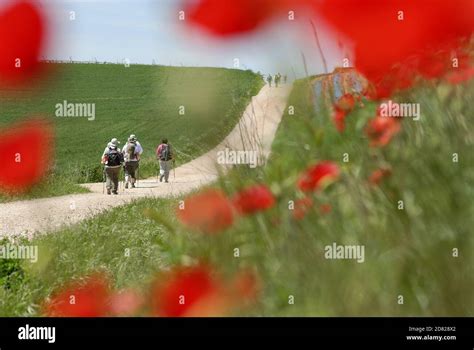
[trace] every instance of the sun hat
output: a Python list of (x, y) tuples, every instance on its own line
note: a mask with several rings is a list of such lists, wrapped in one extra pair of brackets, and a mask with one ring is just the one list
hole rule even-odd
[(131, 134), (129, 138), (130, 141), (136, 141), (137, 139), (135, 134)]
[(117, 144), (115, 144), (111, 142), (109, 142), (107, 146), (108, 148), (115, 149), (117, 148)]
[(116, 139), (118, 138), (112, 138), (112, 139), (109, 144), (113, 144), (114, 146), (118, 146), (119, 143), (120, 145), (120, 142)]

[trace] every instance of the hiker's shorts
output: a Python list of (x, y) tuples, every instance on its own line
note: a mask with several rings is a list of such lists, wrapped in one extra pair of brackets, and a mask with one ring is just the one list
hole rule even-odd
[(136, 170), (137, 170), (139, 165), (138, 161), (128, 161), (130, 162), (125, 162), (124, 171), (125, 169), (125, 176), (130, 176), (134, 179), (136, 179)]
[(170, 169), (171, 169), (171, 160), (165, 161), (161, 160), (159, 161), (160, 167), (160, 176), (163, 176), (165, 179), (165, 181), (168, 181)]
[(116, 167), (105, 167), (106, 181), (106, 188), (109, 190), (117, 191), (118, 189), (120, 166)]

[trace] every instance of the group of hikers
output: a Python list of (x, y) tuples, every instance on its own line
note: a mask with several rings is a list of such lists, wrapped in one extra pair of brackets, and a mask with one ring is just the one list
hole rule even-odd
[(273, 77), (270, 73), (267, 77), (267, 82), (271, 88), (272, 84), (273, 81), (274, 83), (277, 88), (283, 78), (283, 83), (286, 84), (287, 82), (287, 75), (282, 76), (280, 73), (278, 73)]
[[(108, 195), (113, 194), (118, 194), (118, 190), (120, 173), (122, 166), (125, 174), (125, 188), (135, 188), (139, 172), (139, 164), (143, 149), (136, 136), (137, 135), (131, 134), (122, 150), (118, 147), (120, 143), (117, 138), (113, 138), (107, 145), (102, 156), (101, 162), (104, 166), (104, 178)], [(158, 146), (156, 150), (156, 155), (160, 168), (160, 182), (164, 180), (168, 184), (169, 175), (174, 159), (171, 147), (168, 143), (168, 141), (165, 137)]]

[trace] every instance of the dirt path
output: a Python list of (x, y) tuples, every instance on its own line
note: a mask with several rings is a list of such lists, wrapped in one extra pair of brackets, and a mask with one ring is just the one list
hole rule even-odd
[(247, 107), (239, 122), (228, 136), (217, 146), (207, 153), (175, 169), (175, 179), (172, 171), (169, 183), (158, 183), (156, 178), (141, 180), (136, 189), (120, 190), (119, 196), (110, 196), (102, 194), (102, 183), (83, 184), (93, 193), (68, 195), (57, 197), (22, 201), (0, 204), (0, 236), (23, 235), (30, 237), (36, 233), (54, 231), (62, 226), (76, 223), (82, 220), (93, 216), (107, 209), (128, 203), (137, 198), (150, 197), (169, 197), (182, 195), (216, 180), (218, 176), (218, 166), (225, 170), (228, 165), (217, 164), (219, 153), (225, 149), (238, 151), (249, 150), (258, 152), (258, 158), (260, 162), (268, 157), (275, 134), (284, 110), (291, 86), (284, 86), (277, 88), (271, 88), (264, 86)]

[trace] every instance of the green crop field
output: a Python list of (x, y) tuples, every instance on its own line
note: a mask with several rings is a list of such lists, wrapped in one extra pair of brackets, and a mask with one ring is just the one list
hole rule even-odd
[[(346, 132), (337, 133), (327, 111), (315, 113), (306, 80), (296, 82), (288, 103), (297, 111), (294, 115), (284, 114), (273, 147), (272, 159), (265, 168), (238, 167), (215, 185), (231, 195), (248, 184), (265, 183), (277, 197), (277, 204), (269, 210), (241, 219), (220, 235), (206, 236), (182, 228), (174, 213), (180, 199), (143, 199), (126, 206), (114, 209), (79, 224), (33, 240), (39, 247), (42, 260), (38, 263), (3, 267), (3, 286), (0, 290), (0, 316), (39, 315), (41, 302), (54, 290), (71, 280), (101, 269), (110, 273), (116, 288), (135, 288), (146, 292), (155, 271), (191, 260), (204, 260), (230, 275), (238, 268), (254, 266), (262, 282), (262, 291), (256, 306), (241, 311), (241, 315), (290, 316), (467, 316), (474, 313), (472, 293), (474, 271), (471, 251), (474, 245), (471, 229), (473, 225), (474, 163), (472, 148), (474, 138), (472, 125), (474, 91), (472, 83), (460, 86), (421, 86), (394, 98), (421, 103), (421, 121), (404, 120), (402, 130), (386, 148), (370, 149), (363, 131), (366, 121), (375, 115), (375, 103), (368, 103), (348, 116)], [(298, 222), (293, 219), (288, 202), (302, 197), (295, 187), (298, 176), (308, 165), (324, 159), (335, 161), (341, 167), (341, 178), (323, 191), (311, 194), (316, 207)], [(333, 243), (365, 245), (365, 263), (324, 259), (324, 247)], [(378, 186), (369, 185), (367, 178), (374, 168), (391, 165), (393, 174)], [(320, 204), (329, 204), (333, 209), (324, 215), (317, 209)], [(128, 246), (132, 251), (131, 257), (123, 258), (123, 252)], [(241, 257), (235, 258), (232, 251), (239, 246)], [(404, 200), (404, 210), (398, 209), (398, 200)], [(459, 162), (452, 162), (453, 153), (459, 154)], [(343, 162), (344, 152), (350, 155), (348, 162)], [(289, 303), (289, 296), (293, 296), (294, 304)]]
[[(0, 92), (0, 126), (4, 127), (16, 121), (32, 116), (41, 115), (54, 121), (56, 133), (56, 164), (51, 177), (26, 196), (39, 197), (82, 191), (75, 183), (102, 181), (100, 158), (108, 141), (115, 136), (123, 143), (131, 133), (136, 134), (144, 149), (141, 166), (141, 177), (154, 175), (156, 164), (154, 152), (162, 137), (167, 137), (176, 150), (178, 164), (188, 161), (204, 153), (219, 143), (235, 125), (252, 96), (257, 94), (262, 85), (261, 77), (249, 71), (215, 68), (197, 68), (133, 65), (129, 66), (110, 64), (50, 64), (54, 73), (50, 82), (43, 82), (34, 94), (23, 91), (5, 94)], [(95, 118), (75, 117), (56, 117), (56, 105), (66, 103), (86, 103), (95, 105)]]

